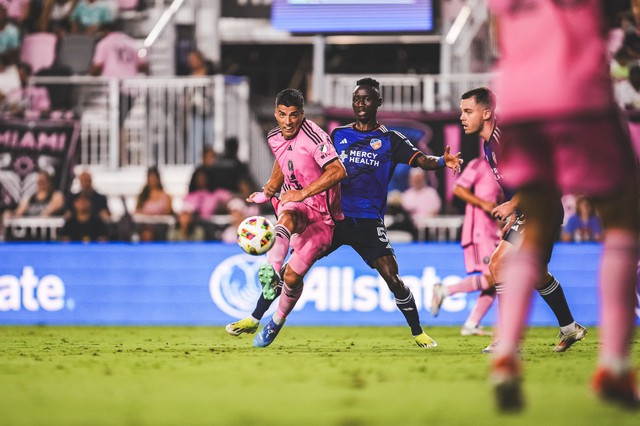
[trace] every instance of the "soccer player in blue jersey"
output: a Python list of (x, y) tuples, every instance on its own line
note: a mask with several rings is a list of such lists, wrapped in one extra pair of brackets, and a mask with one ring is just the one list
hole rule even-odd
[[(491, 257), (489, 268), (495, 282), (500, 312), (503, 308), (502, 300), (504, 276), (503, 272), (505, 261), (520, 245), (525, 227), (525, 218), (518, 211), (520, 196), (505, 185), (499, 166), (500, 161), (501, 131), (497, 124), (495, 113), (496, 103), (495, 95), (489, 88), (481, 87), (465, 92), (461, 98), (461, 122), (466, 134), (478, 134), (483, 141), (484, 154), (497, 182), (503, 189), (507, 201), (493, 209), (492, 215), (497, 219), (508, 221), (503, 230), (503, 238)], [(567, 350), (575, 343), (584, 339), (587, 333), (586, 328), (575, 322), (562, 288), (557, 279), (548, 272), (548, 264), (551, 258), (553, 247), (553, 242), (545, 248), (544, 258), (546, 266), (535, 287), (544, 300), (552, 310), (560, 326), (559, 341), (553, 351), (562, 352)], [(559, 196), (549, 218), (559, 230), (563, 220), (563, 209)], [(433, 292), (432, 311), (436, 315), (446, 295), (440, 285), (436, 285)], [(494, 352), (497, 339), (482, 352), (489, 353)]]
[[(421, 327), (418, 310), (411, 291), (400, 278), (398, 264), (388, 238), (383, 218), (386, 210), (388, 185), (397, 163), (404, 163), (427, 170), (449, 167), (454, 173), (459, 172), (462, 161), (459, 153), (452, 155), (447, 145), (443, 157), (429, 156), (424, 154), (399, 132), (389, 130), (377, 121), (377, 112), (382, 103), (379, 83), (370, 77), (358, 80), (352, 99), (352, 105), (356, 118), (355, 122), (335, 129), (330, 137), (347, 171), (347, 176), (341, 183), (342, 208), (345, 219), (336, 223), (332, 244), (325, 256), (343, 245), (348, 245), (355, 249), (367, 264), (378, 271), (394, 295), (396, 304), (405, 317), (418, 346), (425, 348), (437, 347), (436, 341), (426, 334)], [(235, 336), (256, 331), (260, 320), (270, 305), (270, 301), (261, 296), (251, 316), (226, 326), (227, 333)]]

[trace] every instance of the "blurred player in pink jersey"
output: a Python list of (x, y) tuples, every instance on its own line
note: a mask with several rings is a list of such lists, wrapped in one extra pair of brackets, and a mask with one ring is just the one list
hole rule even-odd
[[(283, 285), (277, 310), (270, 321), (255, 337), (253, 345), (257, 347), (265, 347), (271, 344), (281, 329), (288, 315), (293, 309), (303, 290), (303, 278), (313, 264), (331, 245), (335, 221), (343, 219), (340, 203), (340, 188), (337, 184), (346, 177), (346, 172), (328, 135), (314, 123), (306, 119), (304, 113), (304, 98), (300, 91), (293, 89), (285, 89), (276, 96), (275, 117), (279, 125), (268, 133), (267, 141), (276, 159), (271, 176), (261, 192), (252, 194), (247, 201), (262, 202), (281, 191), (280, 199), (273, 202), (279, 220), (275, 227), (276, 240), (274, 245), (267, 255), (268, 263), (261, 266), (258, 275), (265, 298), (272, 299), (281, 280)], [(293, 251), (287, 263), (282, 267), (291, 245)], [(290, 240), (295, 233), (295, 240)]]
[(487, 162), (481, 158), (476, 158), (469, 163), (457, 180), (453, 191), (454, 195), (467, 203), (462, 231), (461, 242), (464, 255), (466, 272), (471, 275), (455, 284), (446, 286), (439, 284), (434, 285), (431, 309), (433, 316), (437, 315), (444, 298), (457, 293), (467, 293), (477, 291), (481, 291), (476, 304), (461, 329), (461, 335), (492, 335), (479, 325), (496, 298), (495, 283), (489, 269), (489, 261), (500, 240), (500, 232), (496, 221), (492, 215), (492, 211), (503, 200), (503, 193), (492, 172)]
[(605, 27), (600, 0), (490, 0), (490, 5), (498, 20), (500, 49), (499, 77), (494, 88), (501, 103), (501, 125), (503, 137), (502, 168), (506, 183), (519, 191), (521, 209), (527, 219), (527, 227), (520, 250), (505, 264), (505, 290), (500, 322), (501, 341), (497, 348), (492, 370), (492, 377), (499, 409), (517, 411), (523, 408), (518, 345), (526, 324), (532, 293), (544, 267), (544, 247), (553, 243), (556, 229), (549, 218), (553, 213), (553, 203), (562, 192), (586, 194), (594, 199), (604, 224), (603, 254), (600, 267), (601, 341), (598, 367), (592, 381), (593, 390), (602, 399), (637, 407), (639, 402), (636, 381), (630, 358), (630, 345), (634, 335), (638, 253), (638, 191), (637, 166), (629, 139), (614, 102), (606, 58)]

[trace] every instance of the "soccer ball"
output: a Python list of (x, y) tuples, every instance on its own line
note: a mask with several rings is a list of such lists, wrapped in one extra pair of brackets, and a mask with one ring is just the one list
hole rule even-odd
[(247, 253), (253, 255), (262, 255), (271, 249), (275, 241), (274, 227), (270, 221), (264, 217), (260, 216), (252, 216), (245, 219), (239, 226), (237, 230), (237, 241), (239, 246)]

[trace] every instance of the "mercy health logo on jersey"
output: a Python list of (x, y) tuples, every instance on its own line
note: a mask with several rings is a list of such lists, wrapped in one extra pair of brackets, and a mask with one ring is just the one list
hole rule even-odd
[[(254, 256), (242, 254), (228, 257), (214, 269), (209, 282), (209, 291), (212, 299), (216, 306), (225, 313), (233, 317), (240, 318), (245, 317), (252, 312), (261, 293), (261, 287), (257, 279), (257, 275), (260, 265), (266, 262), (266, 256)], [(273, 304), (268, 314), (274, 313), (278, 304)]]
[[(319, 312), (370, 312), (378, 310), (389, 312), (397, 310), (394, 298), (383, 279), (376, 274), (364, 274), (356, 275), (354, 267), (348, 266), (315, 266), (306, 274), (303, 294), (295, 307), (295, 311), (308, 310)], [(266, 261), (266, 256), (256, 257), (242, 254), (230, 257), (221, 262), (212, 273), (209, 284), (210, 295), (215, 305), (226, 314), (236, 318), (244, 318), (252, 312), (261, 293), (261, 288), (257, 280), (257, 273), (260, 265)], [(430, 305), (433, 285), (438, 282), (453, 284), (460, 280), (459, 276), (449, 276), (442, 279), (437, 276), (435, 268), (429, 266), (423, 269), (421, 276), (406, 275), (401, 278), (412, 289), (418, 310), (427, 309)], [(465, 294), (448, 297), (443, 304), (442, 309), (449, 312), (460, 312), (468, 306)], [(274, 303), (265, 316), (275, 312), (278, 303)]]
[(67, 305), (68, 309), (73, 309), (73, 301), (65, 301), (65, 285), (61, 278), (55, 275), (46, 275), (40, 278), (36, 275), (33, 267), (29, 266), (25, 266), (20, 277), (9, 275), (4, 275), (0, 276), (0, 312), (27, 310), (33, 312), (41, 310), (50, 312), (59, 311)]

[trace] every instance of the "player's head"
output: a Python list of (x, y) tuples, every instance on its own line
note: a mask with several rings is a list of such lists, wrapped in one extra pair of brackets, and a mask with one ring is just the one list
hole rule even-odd
[(461, 111), (460, 120), (466, 134), (473, 134), (481, 132), (486, 123), (491, 123), (495, 118), (496, 97), (489, 88), (481, 87), (468, 91), (461, 96), (461, 102), (460, 107)]
[(352, 99), (352, 107), (358, 121), (365, 122), (376, 120), (377, 111), (382, 103), (382, 98), (380, 92), (380, 83), (374, 79), (368, 77), (360, 79), (356, 83), (356, 87), (353, 92)]
[(296, 136), (303, 122), (304, 116), (304, 98), (301, 92), (295, 89), (284, 89), (276, 96), (275, 109), (274, 115), (285, 139), (291, 139)]

